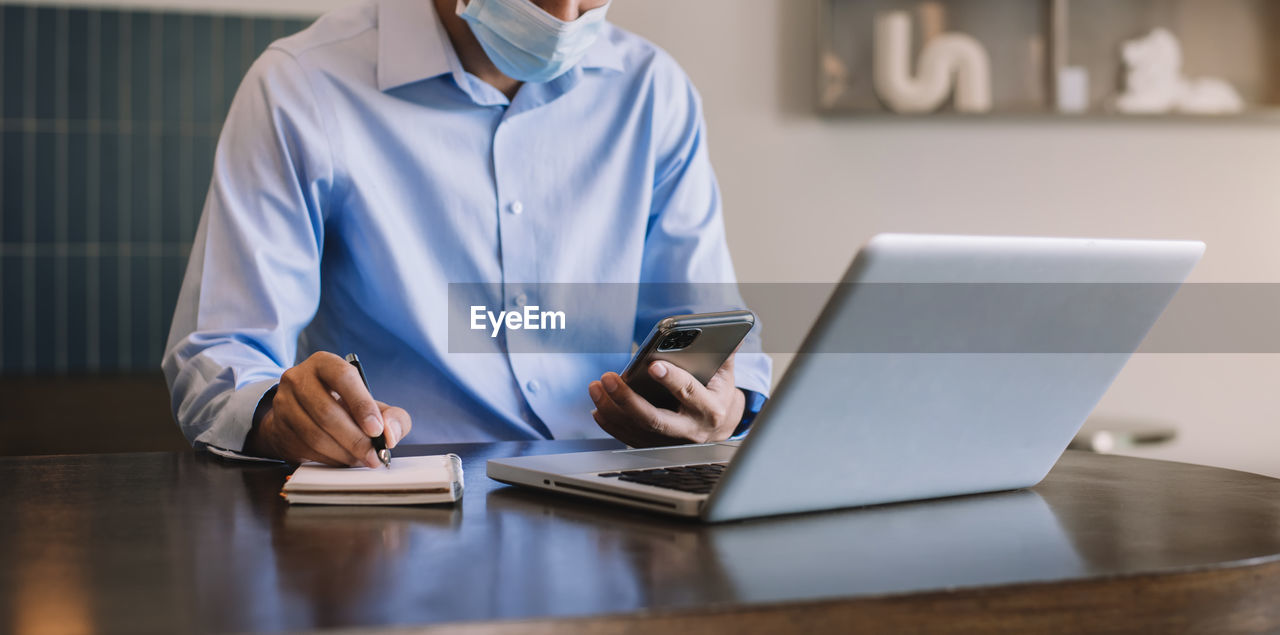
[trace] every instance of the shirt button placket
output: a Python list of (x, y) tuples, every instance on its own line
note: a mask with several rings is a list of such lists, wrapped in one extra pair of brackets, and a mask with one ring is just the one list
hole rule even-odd
[[(499, 207), (499, 255), (503, 278), (503, 293), (505, 304), (513, 310), (520, 310), (532, 300), (522, 287), (527, 283), (535, 281), (537, 276), (537, 245), (532, 241), (533, 234), (530, 215), (525, 213), (527, 208), (524, 198), (538, 191), (529, 189), (531, 184), (520, 181), (525, 161), (524, 156), (508, 150), (519, 144), (514, 130), (507, 124), (495, 131), (494, 144), (495, 193)], [(535, 404), (549, 388), (536, 379), (543, 371), (539, 355), (507, 354), (511, 369), (528, 405), (535, 415), (542, 416)]]

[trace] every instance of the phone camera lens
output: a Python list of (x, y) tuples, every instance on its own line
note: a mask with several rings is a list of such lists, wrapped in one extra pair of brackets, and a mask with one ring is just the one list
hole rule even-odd
[(660, 344), (659, 349), (664, 351), (679, 350), (683, 349), (690, 345), (696, 338), (698, 334), (698, 330), (687, 330), (672, 333), (665, 337)]

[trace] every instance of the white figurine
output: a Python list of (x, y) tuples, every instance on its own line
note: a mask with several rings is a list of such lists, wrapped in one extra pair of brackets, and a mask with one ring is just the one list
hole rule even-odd
[(1117, 110), (1127, 114), (1159, 114), (1173, 112), (1192, 114), (1223, 114), (1238, 113), (1244, 109), (1243, 99), (1228, 82), (1215, 78), (1188, 79), (1182, 73), (1182, 48), (1176, 37), (1166, 29), (1157, 28), (1145, 37), (1127, 42), (1123, 45), (1122, 54), (1127, 70), (1125, 91), (1116, 101)]
[(930, 40), (921, 52), (918, 71), (913, 75), (911, 68), (911, 21), (907, 12), (895, 11), (877, 15), (875, 30), (875, 55), (873, 78), (877, 94), (893, 111), (907, 113), (924, 113), (933, 111), (942, 105), (951, 91), (954, 77), (956, 111), (964, 113), (985, 113), (992, 109), (992, 101), (989, 57), (982, 45), (971, 36), (958, 33), (947, 33)]

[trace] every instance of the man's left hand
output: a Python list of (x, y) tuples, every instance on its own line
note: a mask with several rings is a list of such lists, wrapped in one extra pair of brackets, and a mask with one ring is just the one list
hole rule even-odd
[(633, 448), (720, 441), (730, 437), (742, 419), (746, 401), (744, 393), (734, 385), (734, 355), (730, 357), (705, 386), (688, 372), (665, 361), (654, 361), (647, 370), (650, 376), (674, 395), (680, 404), (675, 412), (654, 406), (624, 383), (618, 374), (610, 372), (589, 384), (588, 391), (596, 407), (592, 414), (599, 427)]

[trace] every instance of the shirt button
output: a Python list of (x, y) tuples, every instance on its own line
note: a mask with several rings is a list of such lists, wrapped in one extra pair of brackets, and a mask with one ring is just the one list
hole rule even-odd
[(520, 214), (524, 211), (524, 207), (521, 201), (513, 201), (509, 206), (509, 211), (513, 214)]
[(536, 380), (532, 380), (526, 383), (526, 388), (530, 394), (536, 394), (540, 389), (540, 383)]
[(514, 299), (514, 303), (516, 306), (523, 307), (527, 305), (528, 299), (527, 295), (523, 293), (517, 295)]

